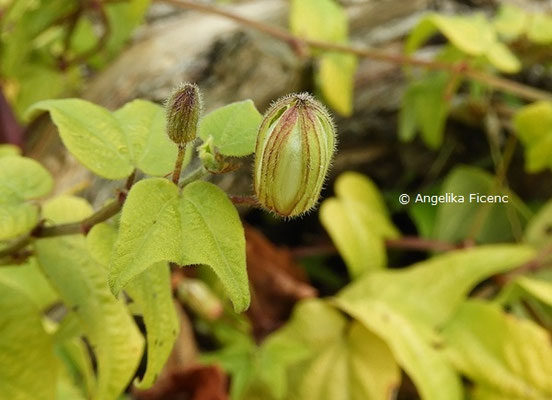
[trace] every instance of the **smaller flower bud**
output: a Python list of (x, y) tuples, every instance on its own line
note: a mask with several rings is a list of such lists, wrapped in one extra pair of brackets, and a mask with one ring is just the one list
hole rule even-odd
[(316, 205), (334, 152), (335, 140), (335, 129), (330, 116), (325, 107), (307, 93), (300, 93), (284, 97), (273, 104), (266, 113), (259, 129), (255, 154), (254, 177), (254, 187), (259, 203), (266, 208), (282, 216), (293, 217), (307, 212)]
[(196, 137), (199, 119), (201, 112), (202, 105), (201, 96), (197, 84), (185, 83), (175, 89), (166, 103), (167, 132), (170, 139), (177, 144), (180, 145), (193, 141)]

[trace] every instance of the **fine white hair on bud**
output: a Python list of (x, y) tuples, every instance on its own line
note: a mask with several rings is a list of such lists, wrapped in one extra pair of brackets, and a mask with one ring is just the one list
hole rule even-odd
[(336, 137), (334, 124), (326, 108), (306, 92), (286, 96), (274, 102), (265, 114), (258, 133), (255, 154), (254, 177), (254, 189), (259, 202), (265, 208), (281, 216), (292, 217), (306, 213), (316, 205), (334, 154)]
[(170, 139), (178, 145), (182, 145), (192, 141), (196, 138), (199, 120), (202, 108), (202, 103), (201, 94), (197, 85), (192, 83), (184, 83), (177, 87), (173, 92), (165, 104), (167, 124), (167, 133)]

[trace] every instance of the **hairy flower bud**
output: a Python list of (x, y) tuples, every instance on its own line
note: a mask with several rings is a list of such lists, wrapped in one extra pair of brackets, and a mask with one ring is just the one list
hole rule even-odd
[(288, 95), (274, 103), (266, 113), (258, 133), (255, 156), (254, 177), (254, 188), (259, 204), (280, 215), (290, 217), (305, 213), (316, 205), (334, 152), (335, 129), (327, 110), (308, 93)]
[(180, 145), (193, 141), (196, 137), (197, 129), (202, 106), (201, 96), (197, 85), (190, 83), (184, 83), (175, 90), (167, 101), (166, 105), (167, 127), (167, 132), (170, 139), (177, 144)]

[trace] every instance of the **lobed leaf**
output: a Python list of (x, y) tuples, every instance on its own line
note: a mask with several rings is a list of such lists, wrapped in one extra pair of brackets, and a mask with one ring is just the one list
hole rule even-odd
[(385, 250), (384, 239), (397, 237), (399, 233), (391, 223), (382, 198), (376, 187), (368, 178), (356, 173), (349, 172), (341, 175), (336, 181), (335, 190), (337, 197), (328, 199), (323, 202), (320, 209), (320, 219), (322, 224), (328, 232), (343, 258), (352, 277), (357, 278), (367, 271), (385, 268), (387, 259)]
[(122, 213), (119, 237), (115, 246), (109, 277), (111, 287), (114, 293), (118, 293), (129, 281), (155, 263), (162, 261), (170, 261), (182, 265), (209, 265), (214, 271), (225, 288), (237, 311), (244, 311), (249, 303), (249, 292), (245, 261), (245, 244), (243, 228), (236, 210), (224, 192), (214, 185), (204, 182), (195, 182), (186, 186), (180, 195), (177, 187), (166, 179), (153, 179), (143, 180), (134, 186), (128, 196)]
[[(273, 352), (287, 349), (290, 355), (295, 348), (295, 358), (290, 357), (278, 366), (283, 372), (287, 369), (289, 374), (296, 373), (287, 366), (302, 361), (297, 371), (300, 376), (295, 390), (290, 391), (290, 398), (301, 399), (364, 399), (371, 400), (390, 399), (400, 383), (400, 371), (387, 345), (380, 339), (357, 322), (350, 322), (337, 310), (320, 300), (304, 300), (298, 304), (289, 323), (264, 343), (262, 351), (266, 353), (269, 349)], [(266, 372), (266, 380), (274, 376), (271, 372), (277, 372), (274, 367)]]
[(335, 303), (386, 342), (398, 363), (413, 380), (423, 400), (462, 399), (462, 389), (459, 378), (441, 353), (437, 351), (433, 345), (437, 340), (435, 329), (447, 321), (459, 307), (471, 288), (478, 282), (494, 274), (512, 269), (526, 262), (534, 255), (534, 251), (527, 247), (512, 245), (494, 245), (451, 252), (414, 265), (407, 269), (396, 271), (375, 272), (365, 276), (351, 285), (338, 295)]
[(479, 300), (471, 300), (462, 305), (455, 316), (446, 326), (443, 332), (447, 345), (447, 353), (456, 367), (476, 385), (474, 399), (543, 399), (552, 397), (552, 348), (547, 331), (529, 320), (521, 320), (504, 313), (497, 307)]

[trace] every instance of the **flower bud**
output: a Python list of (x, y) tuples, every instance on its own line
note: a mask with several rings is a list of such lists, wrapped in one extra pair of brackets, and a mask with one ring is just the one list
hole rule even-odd
[(178, 145), (184, 144), (194, 140), (196, 136), (202, 105), (201, 96), (197, 85), (190, 83), (184, 83), (176, 89), (166, 103), (167, 131), (169, 138)]
[(260, 205), (282, 216), (292, 217), (305, 213), (314, 207), (318, 200), (334, 152), (335, 138), (335, 129), (330, 116), (325, 108), (308, 93), (288, 95), (274, 103), (266, 113), (259, 129), (256, 147), (254, 173), (254, 189)]

